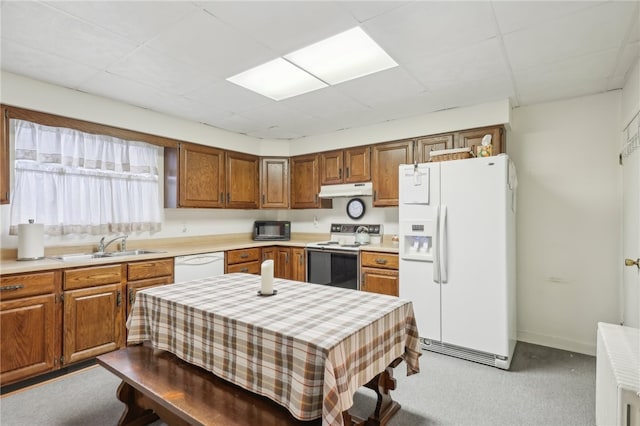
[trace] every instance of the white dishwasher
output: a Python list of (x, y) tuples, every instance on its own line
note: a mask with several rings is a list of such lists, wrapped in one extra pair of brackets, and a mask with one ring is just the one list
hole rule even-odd
[(175, 257), (174, 266), (174, 277), (176, 283), (214, 276), (220, 275), (224, 274), (224, 252), (213, 252), (211, 253), (203, 253), (199, 254)]

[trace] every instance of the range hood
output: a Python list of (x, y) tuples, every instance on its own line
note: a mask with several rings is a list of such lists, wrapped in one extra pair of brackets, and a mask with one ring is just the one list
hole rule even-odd
[(371, 196), (373, 192), (371, 182), (365, 182), (363, 183), (340, 184), (332, 185), (326, 185), (322, 186), (319, 195), (320, 198), (336, 198), (343, 197), (366, 196)]

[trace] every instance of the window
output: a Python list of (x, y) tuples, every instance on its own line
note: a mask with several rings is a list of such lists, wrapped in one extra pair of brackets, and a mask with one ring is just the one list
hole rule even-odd
[(48, 126), (27, 121), (11, 119), (15, 141), (15, 174), (11, 205), (10, 235), (17, 235), (17, 225), (32, 219), (37, 223), (43, 223), (46, 235), (87, 234), (97, 235), (116, 232), (157, 231), (161, 228), (162, 217), (158, 163), (159, 147), (143, 142), (124, 140), (117, 137), (87, 133), (68, 128)]

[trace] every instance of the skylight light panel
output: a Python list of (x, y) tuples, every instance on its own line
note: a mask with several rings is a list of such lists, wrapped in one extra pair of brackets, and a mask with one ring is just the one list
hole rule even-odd
[(359, 27), (351, 29), (291, 53), (283, 57), (317, 77), (321, 80), (332, 85), (398, 66), (392, 58)]
[(277, 101), (295, 96), (322, 88), (328, 85), (287, 61), (281, 58), (276, 59), (243, 72), (231, 77), (227, 78), (228, 81), (253, 91)]

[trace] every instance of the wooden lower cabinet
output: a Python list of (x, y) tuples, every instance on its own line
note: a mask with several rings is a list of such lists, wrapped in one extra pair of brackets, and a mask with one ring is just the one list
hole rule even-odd
[(137, 291), (156, 286), (170, 284), (174, 282), (174, 258), (164, 259), (145, 261), (133, 262), (127, 263), (127, 317), (130, 312), (134, 302)]
[(72, 269), (63, 271), (63, 298), (64, 302), (63, 317), (63, 364), (78, 362), (123, 347), (125, 342), (125, 334), (124, 315), (126, 303), (123, 292), (125, 285), (125, 264), (101, 266)]
[(399, 296), (399, 285), (398, 258), (397, 254), (374, 252), (361, 252), (361, 290), (366, 291), (394, 296)]
[(261, 271), (261, 248), (251, 248), (247, 249), (230, 250), (225, 252), (225, 273), (235, 273), (240, 272), (260, 275)]
[(292, 247), (291, 250), (291, 272), (290, 279), (302, 282), (306, 282), (306, 273), (305, 252), (304, 248)]
[(272, 247), (266, 247), (262, 249), (263, 257), (263, 261), (270, 259), (274, 260), (274, 277), (304, 282), (306, 281), (305, 255), (304, 248), (294, 247), (274, 246)]
[(53, 371), (59, 367), (60, 352), (61, 306), (57, 298), (60, 288), (60, 273), (53, 271), (39, 273), (19, 274), (0, 277), (0, 385), (7, 385), (36, 375)]

